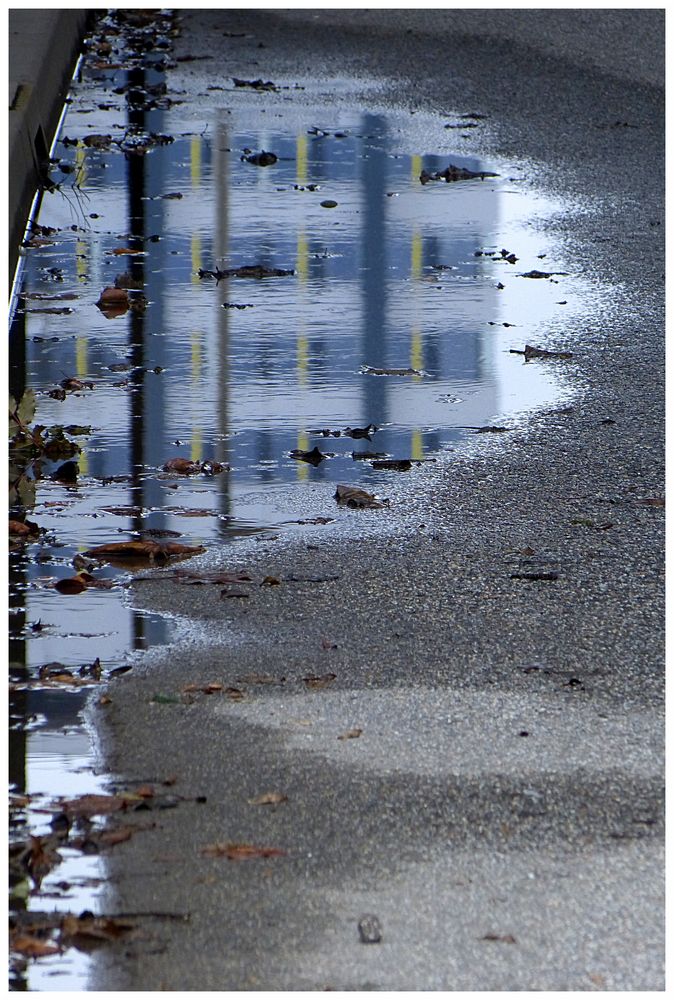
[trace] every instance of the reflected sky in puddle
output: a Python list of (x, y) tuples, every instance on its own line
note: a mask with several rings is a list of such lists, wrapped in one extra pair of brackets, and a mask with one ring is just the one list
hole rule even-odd
[[(176, 532), (187, 545), (226, 543), (298, 519), (328, 514), (340, 521), (332, 496), (338, 481), (386, 494), (392, 475), (352, 456), (369, 450), (398, 459), (437, 459), (459, 448), (473, 429), (556, 403), (563, 395), (556, 366), (528, 364), (510, 350), (544, 342), (545, 333), (584, 313), (588, 285), (574, 273), (533, 280), (522, 275), (534, 269), (560, 273), (572, 270), (534, 220), (561, 211), (499, 165), (460, 153), (432, 155), (419, 142), (409, 115), (303, 104), (288, 108), (288, 97), (227, 91), (206, 105), (130, 111), (111, 88), (120, 81), (139, 87), (162, 80), (158, 72), (90, 75), (75, 91), (56, 152), (61, 190), (45, 195), (39, 223), (54, 228), (27, 251), (12, 336), (10, 389), (18, 400), (26, 387), (37, 393), (36, 424), (67, 426), (80, 446), (77, 481), (66, 484), (53, 476), (60, 462), (44, 462), (21, 480), (13, 516), (24, 514), (47, 534), (11, 556), (11, 655), (15, 727), (10, 733), (14, 789), (40, 796), (50, 789), (66, 795), (100, 789), (80, 719), (86, 692), (25, 689), (41, 665), (55, 660), (75, 669), (100, 657), (106, 673), (171, 635), (168, 621), (133, 610), (122, 587), (126, 573), (108, 566), (95, 574), (116, 586), (67, 598), (51, 588), (56, 579), (73, 576), (72, 559), (87, 547), (139, 536), (139, 531)], [(102, 290), (124, 273), (142, 285), (147, 308), (108, 319), (95, 305)], [(63, 907), (96, 906), (96, 859), (72, 859), (73, 879), (56, 872), (55, 881), (70, 881), (77, 898), (63, 899)], [(95, 133), (128, 140), (135, 129), (151, 140), (144, 156), (84, 146), (81, 140)], [(82, 988), (87, 975), (76, 962), (71, 974), (61, 961), (53, 986), (47, 985), (52, 961), (40, 962), (31, 989)], [(174, 456), (225, 463), (229, 470), (215, 475), (175, 476), (161, 469)], [(420, 172), (443, 170), (450, 162), (473, 171), (493, 170), (501, 176), (472, 181), (419, 183)], [(255, 279), (232, 276), (218, 280), (202, 272), (247, 266), (292, 269), (293, 275)], [(94, 383), (57, 400), (47, 395), (66, 376)], [(316, 447), (330, 456), (314, 467), (289, 455)], [(246, 161), (247, 151), (273, 151), (278, 161), (264, 168)], [(370, 375), (368, 368), (412, 370), (408, 375)], [(342, 432), (375, 424), (370, 440)], [(325, 428), (342, 433), (327, 438), (315, 433)], [(323, 488), (317, 510), (315, 486)]]

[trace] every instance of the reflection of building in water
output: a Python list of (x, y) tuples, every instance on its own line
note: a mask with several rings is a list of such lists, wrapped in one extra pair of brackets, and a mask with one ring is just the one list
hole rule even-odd
[[(423, 168), (433, 171), (445, 165), (445, 158), (393, 156), (384, 116), (364, 115), (350, 135), (265, 135), (263, 146), (276, 152), (280, 161), (268, 170), (241, 163), (237, 149), (255, 144), (250, 135), (236, 138), (228, 162), (218, 162), (215, 180), (219, 199), (230, 199), (228, 240), (213, 247), (213, 263), (231, 267), (249, 263), (296, 269), (295, 280), (269, 279), (253, 283), (234, 278), (218, 286), (215, 309), (225, 297), (253, 301), (255, 311), (243, 316), (227, 309), (230, 351), (229, 386), (218, 385), (229, 397), (233, 456), (246, 455), (235, 475), (236, 482), (258, 480), (342, 478), (345, 472), (333, 463), (312, 468), (283, 461), (292, 448), (308, 449), (321, 441), (307, 436), (307, 429), (374, 423), (385, 428), (377, 436), (377, 449), (420, 458), (456, 438), (462, 432), (452, 429), (449, 406), (437, 398), (470, 387), (461, 412), (461, 423), (482, 423), (498, 410), (497, 387), (489, 373), (488, 322), (497, 310), (493, 283), (484, 276), (474, 250), (486, 244), (497, 217), (496, 192), (489, 184), (437, 185), (422, 189), (417, 178)], [(428, 375), (406, 379), (362, 376), (360, 365), (421, 369)], [(329, 196), (338, 202), (337, 209), (323, 209), (319, 203)], [(478, 170), (477, 160), (455, 156), (455, 161)], [(178, 220), (186, 205), (170, 206)], [(256, 467), (246, 474), (243, 464)]]
[[(171, 145), (154, 149), (142, 159), (142, 270), (149, 307), (141, 325), (129, 318), (103, 322), (54, 347), (43, 365), (34, 357), (35, 368), (46, 381), (55, 367), (90, 376), (127, 357), (141, 368), (126, 377), (130, 384), (126, 429), (120, 426), (119, 394), (96, 391), (102, 429), (94, 433), (87, 451), (88, 472), (94, 476), (113, 475), (136, 463), (136, 496), (151, 513), (155, 528), (186, 527), (161, 511), (168, 504), (166, 483), (139, 470), (158, 469), (172, 454), (231, 463), (233, 472), (217, 481), (220, 515), (242, 517), (241, 493), (277, 483), (368, 476), (369, 466), (333, 461), (314, 468), (291, 461), (288, 452), (315, 446), (342, 456), (368, 447), (403, 457), (422, 457), (450, 443), (462, 433), (452, 424), (484, 424), (498, 409), (498, 387), (492, 375), (488, 322), (497, 310), (495, 282), (474, 250), (487, 244), (498, 214), (496, 186), (487, 182), (419, 185), (419, 173), (445, 167), (448, 157), (398, 155), (394, 150), (395, 135), (385, 115), (364, 115), (339, 128), (326, 124), (326, 134), (270, 132), (262, 137), (236, 131), (236, 118), (223, 112), (203, 134), (177, 135)], [(129, 211), (128, 164), (121, 155), (88, 151), (84, 164), (92, 197), (103, 194), (108, 236), (81, 234), (72, 265), (74, 282), (80, 274), (88, 295), (109, 283), (128, 263), (109, 254), (121, 240)], [(199, 280), (197, 270), (253, 264), (296, 269), (294, 278)], [(362, 426), (372, 422), (381, 427), (373, 442), (311, 438), (310, 429)], [(272, 149), (280, 159), (264, 169), (241, 160), (243, 147)], [(380, 377), (361, 374), (361, 366), (423, 369), (424, 377)], [(146, 112), (143, 127), (158, 134), (170, 129), (165, 111)], [(452, 157), (457, 163), (479, 169), (475, 158)], [(320, 206), (328, 198), (338, 203), (334, 210)], [(459, 411), (446, 400), (461, 397)], [(141, 369), (163, 368), (159, 377)]]

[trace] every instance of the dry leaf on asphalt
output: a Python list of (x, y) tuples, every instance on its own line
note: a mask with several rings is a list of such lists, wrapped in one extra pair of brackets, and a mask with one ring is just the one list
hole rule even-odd
[(269, 792), (247, 800), (249, 805), (276, 805), (287, 801), (287, 796), (281, 793), (275, 792)]
[(256, 846), (251, 844), (227, 842), (217, 842), (201, 848), (201, 854), (208, 857), (225, 857), (231, 860), (244, 860), (282, 856), (287, 853), (279, 848)]
[(210, 682), (205, 684), (191, 683), (182, 688), (183, 693), (201, 692), (207, 694), (212, 694), (223, 690), (223, 685), (219, 682)]
[(366, 491), (356, 487), (345, 485), (338, 485), (334, 496), (338, 503), (347, 506), (354, 508), (365, 508), (378, 509), (389, 505), (389, 501), (379, 499), (374, 495)]
[(327, 687), (335, 680), (337, 675), (333, 673), (329, 673), (321, 676), (309, 676), (302, 678), (307, 686), (314, 689), (321, 689)]
[(358, 728), (354, 728), (344, 733), (337, 737), (339, 740), (343, 740), (354, 739), (360, 737), (363, 731), (362, 729)]

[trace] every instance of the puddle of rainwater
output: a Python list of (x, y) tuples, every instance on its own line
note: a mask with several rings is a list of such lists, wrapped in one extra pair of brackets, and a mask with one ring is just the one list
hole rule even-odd
[[(45, 229), (25, 255), (11, 337), (10, 390), (18, 401), (27, 389), (37, 397), (32, 425), (62, 426), (79, 447), (76, 476), (68, 483), (54, 475), (64, 460), (14, 463), (11, 517), (36, 521), (44, 535), (10, 552), (13, 792), (37, 797), (101, 790), (80, 715), (88, 689), (44, 690), (34, 684), (40, 667), (55, 660), (75, 672), (100, 657), (104, 678), (133, 653), (168, 640), (168, 622), (131, 609), (123, 585), (129, 573), (109, 566), (93, 571), (113, 587), (66, 597), (52, 588), (55, 580), (74, 576), (73, 559), (88, 547), (150, 535), (210, 547), (318, 515), (345, 518), (332, 499), (336, 483), (348, 483), (385, 495), (395, 474), (352, 456), (367, 451), (398, 459), (443, 459), (476, 429), (558, 401), (564, 392), (556, 365), (528, 364), (512, 353), (583, 313), (588, 285), (573, 273), (535, 280), (521, 276), (528, 271), (572, 272), (535, 220), (562, 211), (496, 163), (419, 146), (409, 115), (303, 102), (288, 108), (288, 94), (251, 94), (226, 82), (222, 93), (175, 106), (161, 97), (143, 109), (142, 93), (172, 78), (152, 69), (102, 71), (84, 63), (56, 148), (58, 191), (45, 193), (38, 221)], [(60, 957), (32, 962), (26, 981), (32, 989), (86, 988), (86, 960)], [(108, 319), (96, 306), (100, 293), (124, 273), (141, 285), (148, 306)], [(63, 907), (96, 909), (101, 862), (81, 857), (68, 860), (74, 888)], [(186, 477), (162, 472), (163, 464), (174, 457), (224, 464), (227, 471)], [(420, 183), (421, 172), (441, 171), (448, 165), (500, 174), (480, 180)], [(290, 275), (257, 279), (202, 274), (250, 265), (293, 270)], [(58, 399), (48, 395), (68, 376), (88, 383)], [(315, 466), (290, 456), (316, 447), (330, 455)], [(92, 134), (110, 134), (115, 142), (104, 150), (82, 144)], [(278, 161), (262, 168), (244, 158), (265, 149)], [(35, 894), (27, 899), (30, 909), (62, 904)], [(27, 809), (24, 828), (39, 832), (39, 818)], [(375, 375), (367, 369), (410, 369), (406, 375)], [(370, 440), (343, 432), (374, 425)], [(49, 878), (67, 882), (62, 865)], [(144, 141), (144, 155), (130, 150)]]

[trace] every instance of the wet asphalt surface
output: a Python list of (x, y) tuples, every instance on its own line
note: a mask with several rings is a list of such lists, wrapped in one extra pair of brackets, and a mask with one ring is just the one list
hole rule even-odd
[[(660, 990), (664, 988), (664, 509), (647, 501), (664, 497), (663, 14), (659, 11), (296, 11), (184, 11), (176, 54), (217, 53), (222, 75), (276, 80), (313, 76), (317, 93), (329, 93), (330, 77), (378, 79), (378, 101), (447, 114), (478, 111), (490, 117), (470, 150), (535, 163), (537, 184), (583, 203), (586, 210), (549, 222), (564, 237), (579, 268), (615, 286), (615, 309), (573, 332), (573, 345), (541, 330), (546, 347), (574, 350), (565, 370), (575, 396), (571, 409), (539, 414), (509, 435), (481, 435), (473, 449), (393, 483), (391, 511), (353, 511), (350, 531), (322, 529), (205, 554), (189, 568), (247, 569), (255, 584), (272, 575), (279, 585), (251, 587), (250, 599), (221, 600), (219, 586), (190, 587), (160, 580), (138, 584), (132, 599), (139, 606), (183, 616), (184, 629), (174, 647), (156, 650), (109, 688), (111, 703), (91, 710), (101, 737), (102, 764), (124, 784), (176, 779), (165, 793), (185, 797), (175, 808), (141, 814), (155, 824), (111, 853), (107, 911), (172, 914), (143, 920), (141, 936), (100, 952), (92, 990)], [(204, 857), (200, 849), (219, 841), (281, 848), (283, 856), (244, 861)], [(246, 698), (196, 694), (191, 703), (152, 703), (157, 692), (178, 696), (187, 682), (238, 687)], [(357, 923), (366, 912), (379, 917), (382, 941), (362, 944)], [(248, 801), (268, 791), (288, 796), (278, 805), (251, 805)], [(195, 85), (215, 69), (212, 63), (192, 63)], [(528, 581), (511, 574), (553, 571), (557, 579)], [(303, 677), (337, 675), (326, 687), (309, 687)]]

